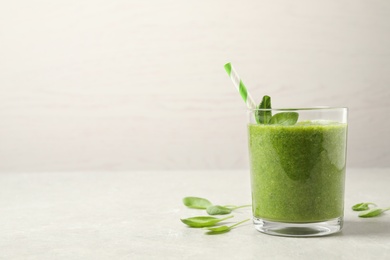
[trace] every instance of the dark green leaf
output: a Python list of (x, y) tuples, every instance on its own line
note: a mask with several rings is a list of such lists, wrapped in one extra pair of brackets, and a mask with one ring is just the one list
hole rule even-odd
[(264, 109), (271, 109), (271, 99), (269, 96), (265, 95), (262, 100), (258, 108), (256, 116), (260, 124), (268, 124), (272, 116), (272, 112), (269, 110), (261, 110)]
[(209, 206), (206, 211), (210, 215), (221, 215), (230, 214), (232, 210), (232, 209), (223, 206), (217, 205), (211, 205), (213, 206)]
[(196, 197), (186, 197), (182, 199), (184, 200), (183, 201), (184, 205), (190, 208), (201, 209), (206, 209), (213, 204), (208, 200), (204, 198)]
[(295, 112), (282, 112), (274, 115), (269, 122), (270, 124), (287, 125), (294, 125), (298, 120), (299, 114)]
[(214, 217), (204, 216), (193, 217), (185, 219), (181, 219), (182, 222), (187, 225), (191, 227), (201, 228), (202, 227), (208, 227), (213, 226), (219, 222), (233, 217), (233, 215), (230, 215), (230, 216), (223, 218), (218, 218)]

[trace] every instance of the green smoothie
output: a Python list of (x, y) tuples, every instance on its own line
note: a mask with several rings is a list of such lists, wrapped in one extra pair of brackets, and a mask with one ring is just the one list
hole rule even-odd
[(249, 138), (249, 151), (251, 170), (253, 217), (278, 222), (301, 223), (325, 221), (343, 216), (343, 208), (344, 186), (346, 163), (346, 150), (347, 124), (327, 121), (304, 121), (291, 126), (252, 124), (248, 124)]

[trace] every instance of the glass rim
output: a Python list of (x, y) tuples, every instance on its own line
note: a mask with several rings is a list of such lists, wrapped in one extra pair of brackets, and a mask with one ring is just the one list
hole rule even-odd
[(266, 108), (268, 109), (263, 108), (259, 108), (249, 109), (248, 107), (247, 111), (251, 112), (256, 111), (307, 111), (326, 110), (348, 110), (348, 107), (338, 107), (320, 106), (317, 106), (313, 107), (308, 107), (290, 108)]

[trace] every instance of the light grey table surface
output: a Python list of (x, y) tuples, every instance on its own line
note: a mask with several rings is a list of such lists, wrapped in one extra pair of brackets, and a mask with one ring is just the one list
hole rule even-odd
[[(205, 235), (203, 230), (187, 228), (179, 219), (196, 215), (205, 214), (201, 211), (185, 208), (181, 201), (182, 197), (191, 195), (205, 197), (217, 204), (250, 204), (250, 188), (248, 171), (158, 171), (133, 172), (57, 172), (35, 173), (0, 173), (0, 259), (223, 259), (390, 259), (390, 211), (377, 218), (361, 219), (350, 209), (353, 204), (365, 201), (375, 202), (380, 206), (390, 206), (390, 169), (347, 169), (347, 176), (345, 202), (345, 224), (342, 232), (331, 236), (316, 238), (289, 238), (265, 235), (255, 230), (249, 222), (227, 233), (220, 235)], [(235, 211), (232, 222), (251, 217), (250, 208)]]

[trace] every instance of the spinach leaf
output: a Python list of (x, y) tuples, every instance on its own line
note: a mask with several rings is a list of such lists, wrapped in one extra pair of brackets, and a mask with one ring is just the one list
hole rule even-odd
[(204, 198), (196, 197), (186, 197), (182, 199), (184, 200), (183, 201), (184, 205), (190, 208), (201, 209), (206, 209), (213, 204), (208, 200)]
[(261, 124), (268, 124), (272, 116), (272, 114), (271, 110), (261, 110), (264, 109), (271, 109), (271, 99), (269, 96), (265, 95), (262, 100), (258, 107), (259, 110), (257, 110), (256, 117), (257, 121)]
[(298, 120), (299, 114), (296, 112), (282, 112), (274, 115), (272, 117), (269, 122), (269, 124), (286, 125), (294, 125)]
[(201, 216), (193, 217), (185, 219), (181, 219), (182, 222), (188, 226), (197, 228), (213, 226), (219, 222), (233, 217), (233, 215), (231, 215), (229, 216), (224, 218), (220, 218), (205, 216)]

